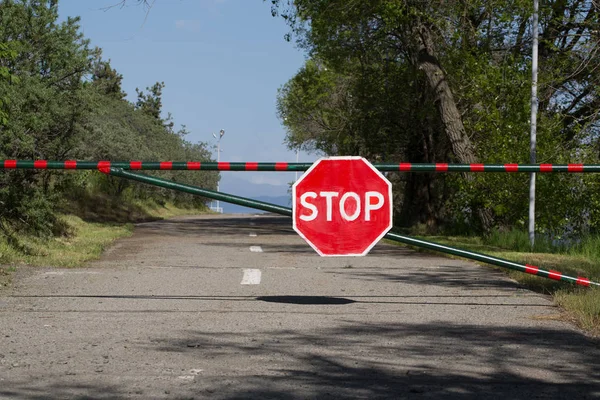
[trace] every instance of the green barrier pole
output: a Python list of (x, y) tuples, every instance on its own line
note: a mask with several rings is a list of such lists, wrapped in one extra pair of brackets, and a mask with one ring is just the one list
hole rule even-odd
[[(80, 161), (76, 160), (58, 161), (34, 160), (0, 160), (0, 169), (77, 169), (92, 170), (112, 167), (127, 170), (192, 170), (215, 171), (263, 171), (296, 172), (306, 171), (313, 163), (261, 162), (212, 162), (144, 161), (128, 161), (122, 162), (100, 161)], [(384, 172), (520, 172), (529, 173), (533, 172), (542, 173), (595, 173), (600, 172), (600, 165), (568, 164), (548, 164), (532, 165), (526, 164), (522, 165), (516, 164), (449, 164), (441, 163), (423, 164), (403, 163), (391, 164), (373, 164), (377, 169)]]
[[(532, 265), (518, 263), (503, 259), (439, 244), (394, 233), (386, 233), (385, 238), (393, 241), (448, 254), (497, 266), (560, 281), (564, 281), (587, 287), (592, 285), (600, 287), (600, 284), (583, 277), (571, 277), (554, 270), (544, 270)], [(157, 186), (180, 191), (230, 203), (288, 216), (292, 216), (292, 208), (285, 207), (233, 195), (200, 188), (189, 185), (177, 183), (166, 180), (137, 173), (133, 173), (114, 168), (107, 168), (100, 171), (111, 175)]]
[(188, 162), (174, 161), (126, 161), (122, 162), (102, 161), (80, 161), (76, 160), (58, 161), (36, 160), (0, 160), (0, 169), (61, 169), (93, 170), (112, 167), (127, 170), (187, 170), (192, 171), (196, 170), (211, 171), (285, 171), (293, 172), (296, 171), (306, 171), (313, 163), (260, 162), (200, 162), (192, 161)]
[(292, 210), (289, 208), (247, 198), (201, 188), (189, 185), (174, 182), (142, 174), (128, 172), (117, 168), (101, 169), (101, 172), (111, 175), (149, 184), (160, 187), (179, 191), (209, 198), (256, 209), (288, 216), (292, 216)]
[(515, 262), (471, 251), (455, 248), (440, 244), (393, 233), (387, 233), (384, 238), (394, 241), (418, 247), (436, 251), (460, 257), (478, 261), (493, 265), (555, 280), (560, 281), (565, 281), (582, 286), (600, 286), (600, 283), (591, 282), (588, 278), (580, 277), (575, 278), (554, 270), (544, 270), (536, 266), (527, 264), (523, 265)]

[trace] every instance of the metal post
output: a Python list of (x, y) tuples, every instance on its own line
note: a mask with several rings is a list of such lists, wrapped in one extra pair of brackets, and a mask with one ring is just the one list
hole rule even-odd
[[(225, 133), (225, 129), (221, 129), (219, 133), (219, 135), (218, 140), (217, 137), (213, 132), (213, 136), (217, 141), (217, 165), (221, 164), (220, 163), (220, 142), (223, 137)], [(216, 205), (216, 212), (221, 213), (222, 213), (220, 206), (219, 200), (217, 198)], [(219, 190), (219, 184), (220, 178), (217, 182), (217, 189), (216, 187), (217, 193)]]
[[(220, 137), (217, 142), (217, 161), (219, 164), (220, 160), (220, 143), (221, 137)], [(216, 202), (216, 210), (219, 214), (220, 212), (220, 204), (218, 199)], [(217, 182), (217, 184), (216, 191), (219, 192), (219, 188), (220, 176)]]
[[(530, 138), (530, 164), (536, 164), (536, 146), (537, 124), (538, 101), (537, 94), (538, 68), (538, 22), (539, 0), (534, 0), (533, 25), (532, 74), (531, 105), (531, 119), (530, 123), (531, 127)], [(533, 250), (535, 241), (535, 199), (536, 177), (536, 173), (531, 173), (530, 177), (529, 198), (529, 228), (528, 226), (530, 245)]]
[[(299, 162), (299, 149), (297, 149), (296, 152), (296, 164), (300, 163)], [(295, 183), (298, 179), (298, 173), (296, 170), (295, 175)]]

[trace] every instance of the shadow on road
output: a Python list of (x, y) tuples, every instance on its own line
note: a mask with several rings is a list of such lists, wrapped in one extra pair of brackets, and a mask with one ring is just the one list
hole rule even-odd
[[(404, 398), (467, 399), (575, 399), (598, 398), (600, 388), (596, 382), (600, 377), (600, 353), (597, 343), (578, 333), (547, 329), (504, 327), (487, 327), (444, 323), (379, 325), (346, 323), (336, 328), (305, 330), (275, 330), (251, 335), (190, 331), (177, 338), (156, 340), (153, 349), (164, 352), (190, 352), (200, 361), (204, 359), (220, 359), (224, 362), (238, 356), (262, 359), (266, 366), (272, 360), (287, 360), (288, 369), (277, 369), (277, 373), (263, 372), (230, 379), (227, 384), (213, 383), (210, 390), (218, 399), (292, 399), (309, 397), (318, 399), (339, 398), (395, 399)], [(552, 359), (556, 348), (561, 348), (561, 359)], [(358, 354), (351, 352), (354, 348), (364, 349)], [(302, 397), (294, 389), (302, 387)]]
[[(259, 302), (300, 305), (330, 305), (371, 304), (447, 305), (466, 306), (464, 305), (495, 307), (499, 306), (516, 308), (521, 307), (540, 307), (545, 308), (552, 307), (544, 300), (537, 303), (519, 303), (518, 298), (513, 295), (428, 295), (416, 296), (412, 295), (406, 296), (401, 295), (393, 296), (354, 296), (342, 297), (320, 296), (279, 295), (267, 296), (212, 296), (190, 295), (48, 295), (13, 295), (12, 298), (65, 299), (97, 299), (116, 300), (165, 301), (163, 300), (206, 302)], [(97, 312), (106, 314), (117, 313), (147, 313), (155, 311), (149, 302), (147, 308), (108, 310), (89, 310), (89, 312)], [(20, 311), (24, 313), (35, 312), (46, 312), (46, 310), (31, 309)], [(178, 309), (161, 308), (160, 312), (178, 312)], [(187, 313), (199, 312), (205, 310), (200, 308), (195, 310), (179, 311)], [(83, 309), (78, 309), (77, 312), (87, 312)], [(238, 310), (230, 310), (234, 313), (241, 312)], [(497, 298), (506, 300), (495, 301)], [(456, 301), (450, 301), (446, 299), (453, 299)]]
[[(183, 331), (171, 338), (156, 338), (147, 343), (138, 345), (145, 351), (186, 353), (201, 365), (207, 361), (237, 373), (222, 375), (211, 371), (186, 387), (187, 395), (174, 397), (178, 399), (318, 399), (358, 398), (363, 399), (535, 399), (595, 399), (599, 396), (600, 362), (599, 343), (573, 331), (569, 332), (545, 328), (485, 327), (475, 325), (439, 323), (415, 324), (394, 323), (385, 325), (341, 321), (339, 326), (328, 328), (283, 329), (248, 333), (206, 332), (197, 330)], [(54, 399), (112, 399), (143, 398), (143, 392), (128, 392), (114, 385), (81, 385), (57, 384), (34, 380), (14, 381), (0, 387), (0, 398), (31, 400)], [(261, 368), (248, 369), (238, 362), (245, 359), (260, 360)], [(561, 349), (559, 358), (553, 358), (556, 349)]]
[[(376, 268), (371, 268), (367, 271), (363, 270), (359, 271), (348, 270), (344, 272), (345, 276), (350, 279), (357, 279), (363, 281), (388, 281), (421, 286), (432, 286), (456, 288), (477, 289), (475, 288), (488, 289), (492, 288), (501, 289), (513, 289), (521, 286), (513, 281), (506, 279), (506, 275), (488, 268), (482, 267), (476, 270), (471, 269), (467, 270), (458, 266), (446, 265), (434, 266), (435, 270), (432, 274), (431, 270), (421, 270), (416, 263), (414, 268), (406, 268), (398, 269), (398, 273), (390, 273), (391, 268), (379, 268), (383, 272), (378, 272)], [(325, 273), (334, 274), (338, 274), (341, 272), (335, 271), (328, 271)]]
[(178, 218), (161, 221), (145, 223), (139, 225), (136, 231), (137, 234), (148, 235), (153, 234), (163, 236), (167, 231), (170, 235), (177, 236), (186, 236), (190, 235), (199, 236), (212, 236), (216, 235), (221, 236), (246, 234), (253, 232), (263, 236), (278, 235), (297, 235), (292, 228), (292, 221), (290, 217), (281, 217), (262, 216), (258, 217), (233, 217), (211, 218), (204, 219), (200, 218), (190, 218), (192, 219)]
[(121, 391), (117, 386), (105, 384), (103, 385), (79, 384), (56, 384), (40, 385), (40, 382), (33, 379), (29, 381), (11, 383), (10, 388), (4, 386), (0, 386), (0, 399), (38, 400), (61, 399), (71, 399), (75, 400), (92, 399), (121, 399), (126, 398), (135, 393), (129, 393)]
[(271, 303), (287, 304), (308, 305), (343, 305), (347, 304), (356, 303), (356, 301), (351, 299), (335, 297), (323, 296), (259, 296), (255, 300)]

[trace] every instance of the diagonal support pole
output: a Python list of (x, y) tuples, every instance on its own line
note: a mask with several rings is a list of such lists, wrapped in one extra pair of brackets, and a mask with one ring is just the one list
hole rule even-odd
[[(452, 255), (526, 273), (560, 281), (564, 281), (585, 287), (594, 286), (600, 286), (600, 284), (583, 277), (572, 277), (553, 270), (545, 270), (532, 265), (518, 263), (484, 254), (456, 248), (436, 243), (388, 232), (384, 237), (393, 241)], [(288, 216), (292, 216), (292, 209), (264, 202), (224, 193), (170, 181), (137, 173), (133, 173), (117, 168), (101, 168), (100, 171), (107, 174), (169, 189), (180, 191), (230, 203)]]
[(179, 191), (212, 199), (226, 202), (260, 210), (288, 216), (292, 216), (292, 212), (291, 208), (281, 206), (256, 200), (234, 195), (201, 188), (195, 186), (183, 184), (159, 178), (138, 173), (134, 173), (111, 167), (112, 168), (101, 168), (100, 171), (107, 174), (132, 180), (160, 187)]

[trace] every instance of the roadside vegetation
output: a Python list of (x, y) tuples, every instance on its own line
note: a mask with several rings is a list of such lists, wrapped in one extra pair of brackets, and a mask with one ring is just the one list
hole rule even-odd
[[(373, 162), (529, 164), (532, 36), (531, 29), (532, 2), (527, 0), (412, 1), (398, 0), (352, 2), (350, 7), (347, 0), (272, 0), (274, 15), (283, 17), (290, 27), (289, 38), (308, 54), (306, 64), (278, 91), (278, 114), (287, 130), (286, 141), (290, 147), (332, 155), (361, 155)], [(540, 6), (539, 99), (537, 162), (600, 164), (600, 75), (596, 69), (600, 62), (600, 25), (598, 2), (591, 0), (546, 1)], [(468, 232), (474, 234), (527, 229), (529, 174), (517, 173), (398, 173), (387, 175), (394, 185), (395, 225), (403, 227), (426, 226), (429, 232)], [(600, 174), (537, 174), (536, 227), (540, 236), (555, 237), (600, 233)]]
[[(211, 152), (206, 143), (188, 142), (186, 126), (176, 127), (171, 116), (162, 106), (163, 82), (150, 83), (146, 89), (136, 89), (135, 101), (128, 100), (121, 86), (123, 78), (102, 55), (102, 49), (95, 47), (83, 34), (77, 16), (59, 22), (60, 0), (6, 0), (0, 2), (0, 135), (0, 159), (95, 160), (180, 160), (211, 161)], [(73, 266), (98, 255), (104, 247), (114, 239), (131, 233), (130, 223), (167, 216), (182, 212), (194, 213), (205, 209), (206, 199), (117, 179), (95, 171), (56, 171), (0, 170), (0, 264), (12, 269), (15, 263)], [(159, 171), (148, 173), (186, 183), (214, 189), (219, 178), (218, 173), (198, 172)]]
[(206, 207), (179, 205), (170, 202), (160, 203), (150, 200), (126, 199), (128, 198), (115, 199), (102, 194), (88, 196), (85, 202), (68, 202), (69, 210), (63, 209), (57, 213), (57, 223), (62, 225), (61, 234), (47, 237), (31, 234), (22, 234), (15, 243), (10, 236), (0, 236), (0, 288), (8, 285), (14, 272), (22, 265), (34, 266), (79, 267), (92, 260), (99, 258), (103, 251), (116, 240), (131, 236), (135, 223), (154, 221), (184, 215), (195, 215), (209, 212)]
[[(574, 277), (583, 276), (600, 283), (600, 237), (591, 235), (585, 237), (576, 243), (554, 243), (542, 237), (537, 241), (535, 252), (530, 250), (528, 235), (526, 231), (494, 232), (487, 236), (458, 236), (424, 235), (412, 230), (416, 237), (450, 246), (482, 253), (524, 264), (531, 264), (547, 270), (553, 269)], [(551, 295), (556, 303), (565, 310), (560, 318), (572, 321), (593, 336), (600, 337), (600, 288), (590, 287), (591, 288), (579, 287), (563, 282), (559, 282), (519, 272), (491, 266), (508, 274), (510, 278), (530, 289), (543, 294)]]

